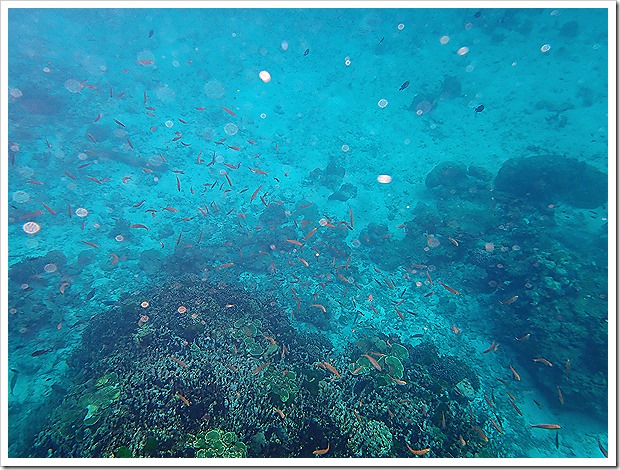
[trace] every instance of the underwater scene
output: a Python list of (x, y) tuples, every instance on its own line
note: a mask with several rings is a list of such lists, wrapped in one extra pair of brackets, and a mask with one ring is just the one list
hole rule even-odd
[(98, 8), (8, 8), (8, 135), (2, 160), (8, 167), (8, 267), (8, 298), (3, 301), (8, 319), (8, 369), (3, 370), (3, 395), (8, 398), (8, 458), (311, 458), (316, 462), (332, 458), (436, 459), (445, 458), (608, 458), (608, 437), (608, 9), (463, 8), (206, 8), (148, 9)]

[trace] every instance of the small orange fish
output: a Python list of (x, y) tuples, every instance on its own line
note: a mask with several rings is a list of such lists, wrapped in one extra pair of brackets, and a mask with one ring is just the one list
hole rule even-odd
[(222, 106), (222, 109), (232, 116), (236, 116), (236, 114), (232, 111), (229, 109)]
[(249, 170), (256, 174), (264, 175), (268, 175), (268, 173), (262, 170), (248, 167)]
[(443, 287), (450, 292), (456, 295), (460, 295), (460, 292), (453, 288), (446, 285), (440, 281), (436, 281)]
[(221, 269), (229, 267), (233, 265), (235, 263), (231, 262), (227, 262), (229, 263), (226, 263), (216, 267), (215, 269)]
[(302, 243), (297, 240), (291, 239), (286, 239), (286, 242), (302, 247), (303, 245)]
[(298, 258), (298, 259), (304, 266), (308, 267), (309, 265), (309, 264), (306, 260), (302, 258)]
[(330, 445), (328, 441), (328, 444), (326, 448), (324, 449), (318, 449), (314, 451), (313, 452), (314, 455), (323, 455), (327, 453), (330, 449)]
[(325, 361), (322, 363), (324, 364), (326, 369), (330, 370), (336, 377), (341, 378), (341, 376), (337, 369), (329, 363)]
[(519, 375), (512, 366), (513, 365), (509, 365), (510, 369), (513, 374), (514, 378), (518, 381), (521, 381), (521, 379)]
[(274, 411), (279, 415), (281, 419), (284, 419), (285, 417), (285, 415), (283, 411), (277, 408), (274, 408)]
[(130, 228), (139, 228), (143, 229), (150, 230), (148, 227), (142, 224), (134, 224), (130, 225)]
[(488, 353), (492, 351), (496, 351), (499, 345), (500, 344), (496, 345), (495, 341), (493, 341), (490, 347), (483, 351), (484, 354)]
[(542, 363), (550, 367), (552, 367), (553, 364), (551, 362), (544, 358), (532, 358), (533, 362), (537, 362)]
[(472, 425), (471, 427), (479, 436), (483, 441), (488, 442), (489, 442), (489, 438), (486, 435), (481, 429), (477, 427)]
[(459, 434), (459, 444), (460, 442), (461, 446), (465, 446), (466, 445), (466, 441), (463, 439), (462, 435)]
[(368, 354), (363, 354), (363, 356), (367, 358), (376, 370), (381, 371), (382, 369), (378, 362)]
[(90, 246), (98, 249), (100, 247), (94, 243), (82, 240), (84, 241), (82, 242)]
[(452, 330), (454, 334), (459, 334), (461, 330), (453, 324), (451, 327), (451, 331)]
[(304, 241), (307, 240), (316, 232), (317, 228), (316, 227), (312, 229), (305, 238), (303, 238)]
[(189, 400), (182, 395), (178, 392), (176, 392), (176, 395), (182, 400), (185, 405), (189, 407), (190, 405), (190, 404)]
[(416, 450), (409, 446), (408, 443), (405, 443), (408, 450), (413, 454), (417, 456), (421, 456), (427, 454), (430, 450), (430, 448), (426, 448), (418, 450)]
[(495, 429), (501, 434), (504, 434), (503, 430), (502, 430), (496, 422), (495, 422), (491, 417), (490, 420)]
[(256, 368), (252, 373), (253, 375), (257, 375), (258, 374), (266, 367), (271, 364), (271, 361), (268, 362), (263, 364)]
[(561, 429), (561, 426), (557, 424), (534, 424), (530, 426), (533, 428), (537, 428), (550, 430), (554, 430)]
[(561, 404), (562, 405), (564, 405), (564, 398), (561, 390), (559, 386), (557, 386), (558, 397)]
[(113, 265), (117, 263), (119, 258), (118, 257), (116, 254), (112, 253), (112, 254), (108, 255), (113, 258), (110, 264), (111, 265)]
[(63, 282), (60, 286), (59, 290), (61, 294), (64, 294), (65, 292), (66, 287), (67, 287), (71, 284), (68, 282)]
[(515, 336), (515, 340), (521, 342), (527, 340), (531, 335), (532, 334), (528, 333), (527, 334), (520, 338), (516, 338)]
[(505, 301), (499, 301), (500, 304), (504, 305), (508, 305), (516, 301), (519, 297), (520, 296), (516, 295)]

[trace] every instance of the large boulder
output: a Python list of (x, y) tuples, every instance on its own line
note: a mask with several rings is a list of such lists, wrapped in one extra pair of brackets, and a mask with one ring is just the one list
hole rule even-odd
[(546, 204), (561, 202), (580, 208), (593, 208), (606, 204), (608, 198), (607, 187), (607, 175), (586, 162), (580, 161), (576, 159), (553, 155), (520, 157), (507, 160), (500, 169), (495, 179), (495, 190), (520, 198), (525, 199), (534, 204)]

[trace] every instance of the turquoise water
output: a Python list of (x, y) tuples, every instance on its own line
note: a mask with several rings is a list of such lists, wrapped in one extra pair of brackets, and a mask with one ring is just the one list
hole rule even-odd
[(9, 17), (8, 370), (7, 374), (9, 457), (401, 457), (405, 458), (494, 457), (601, 457), (608, 446), (607, 209), (607, 10), (588, 9), (316, 9), (193, 10), (10, 9)]

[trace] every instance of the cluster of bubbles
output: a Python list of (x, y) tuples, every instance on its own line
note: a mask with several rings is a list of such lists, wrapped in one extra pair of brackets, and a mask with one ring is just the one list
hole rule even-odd
[(226, 134), (230, 136), (234, 136), (238, 132), (238, 128), (235, 124), (231, 123), (229, 123), (224, 126), (224, 130)]
[(52, 263), (49, 263), (44, 266), (44, 271), (47, 273), (52, 273), (57, 271), (57, 265)]
[(81, 83), (74, 79), (68, 79), (64, 84), (65, 88), (72, 93), (79, 93), (82, 89), (83, 88)]
[(41, 226), (37, 223), (32, 221), (28, 221), (30, 222), (26, 222), (23, 226), (23, 230), (28, 234), (34, 234), (40, 231)]
[(20, 204), (25, 203), (29, 201), (30, 197), (28, 193), (20, 190), (15, 192), (12, 197), (13, 201)]

